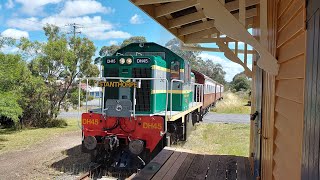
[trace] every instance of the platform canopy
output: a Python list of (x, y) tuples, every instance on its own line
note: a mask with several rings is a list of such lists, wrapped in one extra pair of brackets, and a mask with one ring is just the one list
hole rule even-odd
[[(258, 53), (260, 58), (257, 62), (258, 66), (273, 75), (277, 75), (279, 67), (276, 59), (268, 51), (266, 46), (260, 43), (264, 39), (260, 39), (260, 42), (251, 35), (248, 30), (254, 24), (254, 16), (260, 23), (258, 28), (266, 30), (267, 26), (267, 5), (265, 0), (261, 0), (261, 5), (259, 0), (177, 0), (129, 0), (169, 31), (182, 42), (182, 46), (185, 50), (223, 52), (228, 59), (243, 66), (247, 76), (252, 77), (252, 69), (248, 67), (247, 58), (247, 54), (253, 54), (252, 50), (248, 50), (248, 45), (251, 45)], [(216, 43), (219, 48), (201, 47), (187, 46), (194, 43)], [(244, 42), (244, 50), (239, 50), (238, 42)], [(230, 49), (228, 43), (235, 42), (235, 49)], [(238, 53), (244, 53), (244, 59), (243, 61), (238, 57)]]

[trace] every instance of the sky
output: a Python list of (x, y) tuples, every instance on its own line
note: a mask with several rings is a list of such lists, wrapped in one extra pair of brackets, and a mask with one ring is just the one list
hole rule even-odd
[[(42, 27), (48, 23), (59, 26), (63, 32), (71, 32), (70, 24), (75, 23), (79, 25), (78, 31), (82, 33), (78, 35), (87, 37), (93, 41), (98, 50), (104, 45), (119, 44), (125, 39), (134, 36), (145, 36), (148, 41), (157, 43), (163, 45), (174, 37), (166, 30), (142, 11), (127, 0), (0, 0), (0, 33), (2, 36), (11, 37), (18, 39), (25, 37), (31, 40), (36, 40), (42, 42), (46, 40)], [(234, 75), (244, 70), (240, 65), (232, 62), (224, 57), (223, 53), (202, 52), (200, 55), (204, 60), (209, 59), (216, 63), (220, 63), (226, 72), (226, 80), (231, 81)], [(18, 48), (6, 47), (2, 51), (15, 53)], [(214, 44), (209, 47), (216, 47)]]

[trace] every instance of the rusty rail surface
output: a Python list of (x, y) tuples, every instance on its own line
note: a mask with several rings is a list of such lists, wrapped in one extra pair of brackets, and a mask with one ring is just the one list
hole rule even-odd
[(91, 177), (95, 176), (95, 175), (101, 167), (101, 165), (99, 164), (96, 165), (91, 167), (90, 170), (79, 177), (78, 180), (90, 180), (91, 178)]

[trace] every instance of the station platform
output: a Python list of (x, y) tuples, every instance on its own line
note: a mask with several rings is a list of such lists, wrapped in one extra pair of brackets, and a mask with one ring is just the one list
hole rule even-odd
[(196, 179), (201, 180), (207, 179), (208, 180), (254, 180), (252, 173), (251, 168), (249, 161), (247, 157), (234, 156), (228, 155), (216, 155), (198, 154), (189, 152), (185, 152), (172, 148), (165, 148), (148, 164), (137, 174), (130, 179), (137, 180), (181, 180), (185, 179), (192, 180)]

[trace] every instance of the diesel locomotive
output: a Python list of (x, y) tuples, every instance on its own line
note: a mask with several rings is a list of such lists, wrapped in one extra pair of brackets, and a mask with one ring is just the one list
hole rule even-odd
[(159, 152), (165, 147), (177, 142), (186, 140), (191, 131), (194, 124), (202, 120), (203, 117), (216, 102), (222, 98), (223, 86), (201, 73), (191, 69), (189, 62), (168, 49), (155, 43), (132, 43), (120, 49), (113, 56), (107, 56), (102, 58), (103, 71), (103, 78), (88, 78), (86, 82), (94, 80), (96, 84), (102, 88), (103, 94), (100, 100), (101, 107), (95, 109), (91, 109), (82, 114), (82, 151), (91, 154), (91, 161), (101, 163), (117, 168), (126, 168), (126, 169), (143, 167), (147, 163)]

